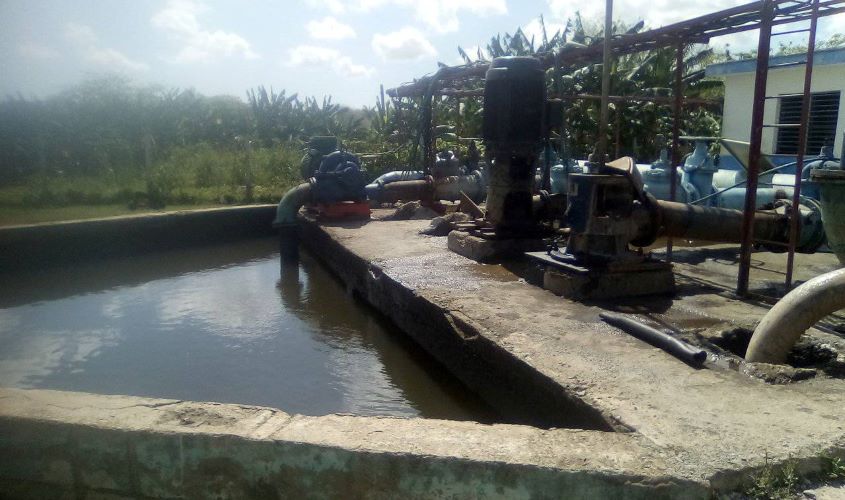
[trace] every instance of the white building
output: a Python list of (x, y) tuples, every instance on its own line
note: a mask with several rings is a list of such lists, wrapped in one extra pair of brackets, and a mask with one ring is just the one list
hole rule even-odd
[[(808, 137), (807, 154), (815, 155), (826, 141), (835, 141), (835, 155), (839, 157), (843, 143), (843, 129), (845, 125), (845, 105), (841, 96), (845, 93), (845, 48), (816, 50), (812, 79), (812, 101)], [(724, 79), (725, 95), (722, 128), (722, 137), (748, 142), (750, 135), (755, 78), (756, 60), (740, 60), (711, 65), (706, 70), (706, 76)], [(771, 57), (766, 96), (786, 96), (784, 98), (766, 100), (764, 124), (799, 123), (805, 70), (805, 65), (796, 63), (806, 60), (806, 54), (792, 55)], [(797, 153), (798, 130), (794, 128), (764, 128), (761, 147), (764, 154), (780, 154), (793, 155)]]

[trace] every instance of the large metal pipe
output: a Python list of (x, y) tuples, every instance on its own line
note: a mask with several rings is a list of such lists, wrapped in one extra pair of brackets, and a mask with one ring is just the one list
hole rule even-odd
[(789, 353), (802, 334), (825, 316), (845, 308), (845, 269), (838, 270), (816, 277), (796, 288), (780, 300), (763, 318), (753, 333), (746, 355), (746, 360), (750, 362), (784, 363)]
[(312, 191), (312, 186), (310, 182), (305, 182), (287, 191), (281, 199), (277, 208), (276, 217), (272, 223), (274, 227), (279, 227), (296, 224), (296, 216), (302, 206), (310, 199)]
[(402, 200), (444, 200), (455, 201), (460, 199), (460, 193), (463, 192), (473, 199), (478, 200), (484, 195), (484, 181), (483, 176), (478, 170), (468, 175), (451, 176), (434, 179), (429, 176), (423, 179), (415, 180), (396, 181), (385, 184), (378, 190), (374, 190), (369, 193), (370, 199), (383, 203), (390, 203)]
[(420, 180), (398, 181), (384, 185), (383, 189), (378, 193), (375, 201), (383, 203), (392, 203), (401, 200), (426, 200), (431, 198), (432, 190), (432, 184), (429, 178)]
[[(659, 208), (661, 229), (661, 235), (730, 243), (741, 242), (742, 233), (743, 215), (741, 211), (729, 209), (691, 205), (675, 202), (659, 200), (657, 203)], [(773, 211), (758, 211), (754, 213), (753, 224), (753, 235), (755, 241), (765, 241), (784, 242), (785, 227), (789, 223), (784, 216)]]
[(312, 193), (312, 186), (311, 182), (305, 182), (287, 191), (280, 201), (277, 210), (276, 217), (272, 225), (279, 230), (280, 255), (282, 264), (298, 262), (298, 253), (299, 237), (297, 221), (297, 215), (301, 207), (310, 200)]

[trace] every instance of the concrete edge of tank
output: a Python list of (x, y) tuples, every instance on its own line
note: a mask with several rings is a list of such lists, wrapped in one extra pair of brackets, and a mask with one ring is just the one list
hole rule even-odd
[(568, 498), (707, 498), (710, 494), (707, 484), (668, 476), (664, 464), (635, 435), (563, 429), (545, 430), (525, 426), (386, 417), (360, 417), (345, 415), (310, 416), (292, 415), (271, 408), (41, 390), (0, 389), (0, 491), (13, 498), (36, 498), (64, 496), (270, 498), (418, 498), (444, 497), (531, 498), (556, 496), (565, 492)]

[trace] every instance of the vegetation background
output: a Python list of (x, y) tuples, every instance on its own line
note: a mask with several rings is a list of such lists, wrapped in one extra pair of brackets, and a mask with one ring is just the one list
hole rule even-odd
[[(302, 97), (259, 86), (246, 92), (246, 101), (232, 96), (203, 96), (192, 90), (137, 85), (115, 75), (88, 80), (57, 95), (42, 100), (10, 95), (0, 102), (0, 225), (108, 215), (136, 210), (276, 202), (288, 188), (300, 181), (299, 163), (306, 140), (313, 135), (337, 135), (348, 150), (361, 154), (371, 178), (387, 170), (419, 168), (419, 155), (414, 155), (419, 139), (419, 100), (387, 100), (382, 89), (374, 106), (354, 111), (324, 98)], [(656, 134), (671, 135), (671, 108), (648, 100), (611, 107), (610, 144), (619, 144), (619, 153), (632, 155), (641, 161), (652, 161), (657, 153)], [(667, 49), (618, 58), (612, 69), (612, 93), (619, 95), (671, 96), (675, 51)], [(563, 31), (543, 35), (541, 40), (530, 39), (521, 31), (492, 37), (486, 48), (471, 55), (457, 48), (468, 65), (503, 55), (528, 55), (554, 51), (569, 43), (591, 44), (601, 42), (601, 26), (575, 17)], [(482, 105), (480, 98), (437, 98), (434, 108), (438, 148), (464, 149), (465, 138), (480, 137)], [(581, 158), (588, 154), (597, 138), (598, 101), (580, 100), (565, 106), (565, 137), (558, 137), (562, 156)], [(703, 78), (706, 64), (733, 58), (729, 53), (716, 54), (706, 46), (690, 46), (685, 55), (685, 94), (689, 97), (720, 98), (722, 93), (721, 83)], [(592, 65), (547, 72), (549, 95), (600, 93), (601, 65)], [(721, 117), (718, 105), (691, 109), (684, 114), (683, 134), (718, 135)], [(615, 25), (616, 33), (642, 30), (643, 22), (633, 26)], [(823, 42), (823, 48), (845, 45), (842, 37)], [(790, 45), (779, 48), (784, 54), (807, 49)], [(469, 83), (468, 88), (483, 86), (481, 81)]]

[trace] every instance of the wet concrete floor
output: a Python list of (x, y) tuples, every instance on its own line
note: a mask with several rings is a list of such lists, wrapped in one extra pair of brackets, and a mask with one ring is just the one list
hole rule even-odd
[(176, 251), (6, 277), (0, 291), (0, 386), (51, 389), (262, 405), (308, 415), (342, 413), (494, 421), (496, 414), (378, 314), (348, 294), (344, 286), (304, 252), (299, 264), (280, 270), (276, 238)]

